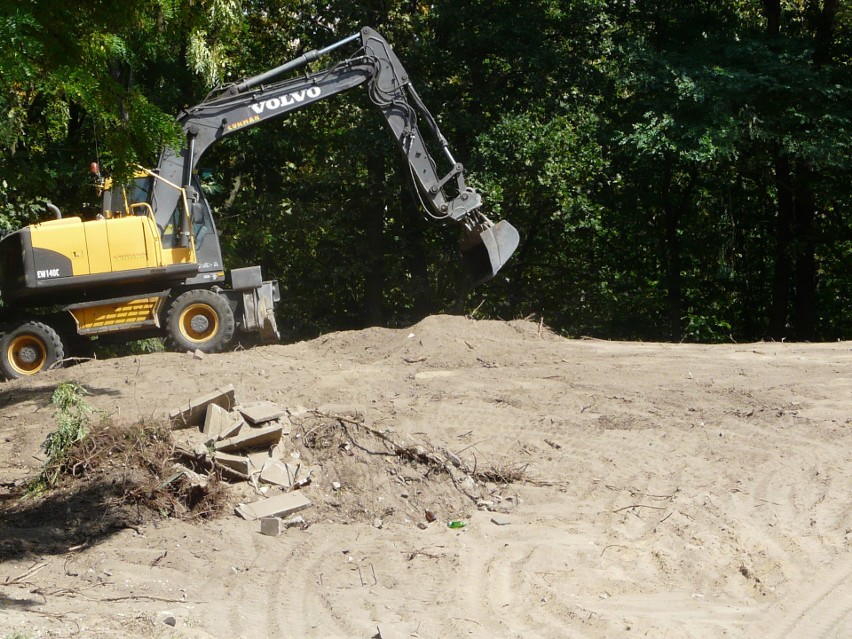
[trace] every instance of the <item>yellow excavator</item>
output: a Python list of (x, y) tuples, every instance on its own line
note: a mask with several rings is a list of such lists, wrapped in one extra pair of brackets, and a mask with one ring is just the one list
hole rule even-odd
[[(55, 217), (13, 232), (0, 239), (0, 297), (3, 301), (0, 346), (0, 373), (8, 379), (31, 375), (57, 365), (91, 338), (130, 340), (163, 335), (176, 350), (214, 352), (227, 347), (238, 330), (272, 341), (280, 339), (273, 309), (280, 298), (277, 281), (264, 280), (259, 266), (225, 270), (213, 216), (194, 173), (200, 157), (217, 140), (362, 85), (383, 116), (409, 167), (415, 190), (429, 219), (458, 223), (462, 229), (462, 252), (474, 285), (492, 278), (517, 248), (520, 235), (507, 221), (491, 222), (481, 211), (481, 195), (465, 183), (465, 173), (387, 41), (373, 29), (368, 27), (323, 49), (313, 50), (264, 73), (219, 88), (177, 118), (186, 139), (181, 149), (165, 148), (155, 170), (142, 169), (128, 185), (101, 181), (102, 210), (95, 220), (63, 216), (56, 206), (48, 204)], [(287, 78), (290, 73), (344, 45), (356, 46), (355, 52), (326, 69)], [(449, 169), (441, 175), (421, 133), (419, 122), (427, 128)]]

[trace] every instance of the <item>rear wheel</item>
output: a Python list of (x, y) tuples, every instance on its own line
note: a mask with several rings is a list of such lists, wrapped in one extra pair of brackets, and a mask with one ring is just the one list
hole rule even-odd
[(40, 322), (26, 322), (5, 333), (0, 341), (0, 372), (9, 380), (36, 374), (53, 366), (64, 359), (64, 349), (61, 339), (54, 329), (47, 325)]
[(179, 350), (188, 351), (199, 350), (203, 352), (218, 352), (230, 343), (235, 333), (235, 321), (233, 313), (226, 299), (214, 292), (206, 289), (189, 290), (177, 297), (171, 305), (167, 315), (166, 328), (170, 344)]

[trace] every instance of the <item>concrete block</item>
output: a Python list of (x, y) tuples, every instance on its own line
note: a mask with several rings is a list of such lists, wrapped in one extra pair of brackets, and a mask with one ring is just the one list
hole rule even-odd
[(277, 419), (285, 415), (286, 411), (279, 406), (271, 402), (264, 402), (246, 407), (242, 407), (238, 410), (250, 424), (256, 425)]
[(287, 493), (248, 504), (239, 504), (235, 510), (236, 514), (247, 520), (254, 520), (269, 517), (285, 517), (309, 507), (312, 503), (299, 491)]
[(511, 524), (511, 519), (503, 515), (497, 514), (491, 518), (491, 522), (499, 526), (505, 526)]
[(234, 389), (233, 385), (228, 385), (211, 393), (194, 399), (188, 404), (169, 413), (169, 421), (172, 428), (178, 429), (199, 426), (205, 418), (208, 406), (214, 403), (229, 411), (235, 404)]
[(202, 430), (203, 434), (209, 439), (219, 439), (222, 431), (231, 426), (232, 420), (228, 411), (214, 403), (207, 407), (205, 418)]
[(221, 440), (214, 444), (216, 451), (227, 452), (232, 452), (256, 448), (273, 446), (279, 442), (283, 432), (280, 425), (260, 428), (249, 428), (241, 430), (239, 434), (233, 437)]
[(213, 456), (214, 463), (225, 467), (242, 475), (247, 479), (251, 472), (251, 468), (249, 460), (244, 456), (231, 454), (220, 452), (216, 452)]
[(265, 517), (260, 519), (260, 533), (269, 536), (279, 536), (285, 528), (283, 519), (279, 517)]

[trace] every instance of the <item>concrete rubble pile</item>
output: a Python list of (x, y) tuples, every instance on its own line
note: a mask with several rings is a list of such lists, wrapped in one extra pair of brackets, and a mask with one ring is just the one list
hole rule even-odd
[(261, 521), (261, 533), (275, 536), (287, 527), (304, 525), (304, 519), (292, 515), (312, 505), (299, 489), (311, 483), (311, 469), (305, 467), (298, 458), (286, 455), (281, 438), (288, 434), (291, 424), (288, 411), (269, 401), (245, 406), (237, 404), (233, 386), (229, 385), (192, 401), (168, 415), (172, 429), (184, 431), (182, 439), (191, 450), (181, 451), (202, 465), (219, 472), (224, 479), (231, 481), (250, 481), (267, 496), (253, 503), (237, 505), (235, 513), (248, 521)]

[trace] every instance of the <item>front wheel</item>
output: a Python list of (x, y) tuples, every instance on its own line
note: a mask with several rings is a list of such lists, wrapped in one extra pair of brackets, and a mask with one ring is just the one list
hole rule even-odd
[(171, 305), (167, 313), (166, 327), (169, 343), (179, 350), (188, 351), (198, 350), (208, 353), (220, 351), (232, 341), (235, 330), (235, 321), (233, 313), (226, 299), (211, 290), (203, 289), (194, 289), (186, 292), (178, 296)]
[(34, 375), (55, 365), (64, 359), (64, 349), (61, 339), (54, 329), (47, 325), (40, 322), (26, 322), (5, 333), (0, 340), (0, 371), (6, 379), (16, 379), (22, 377)]

